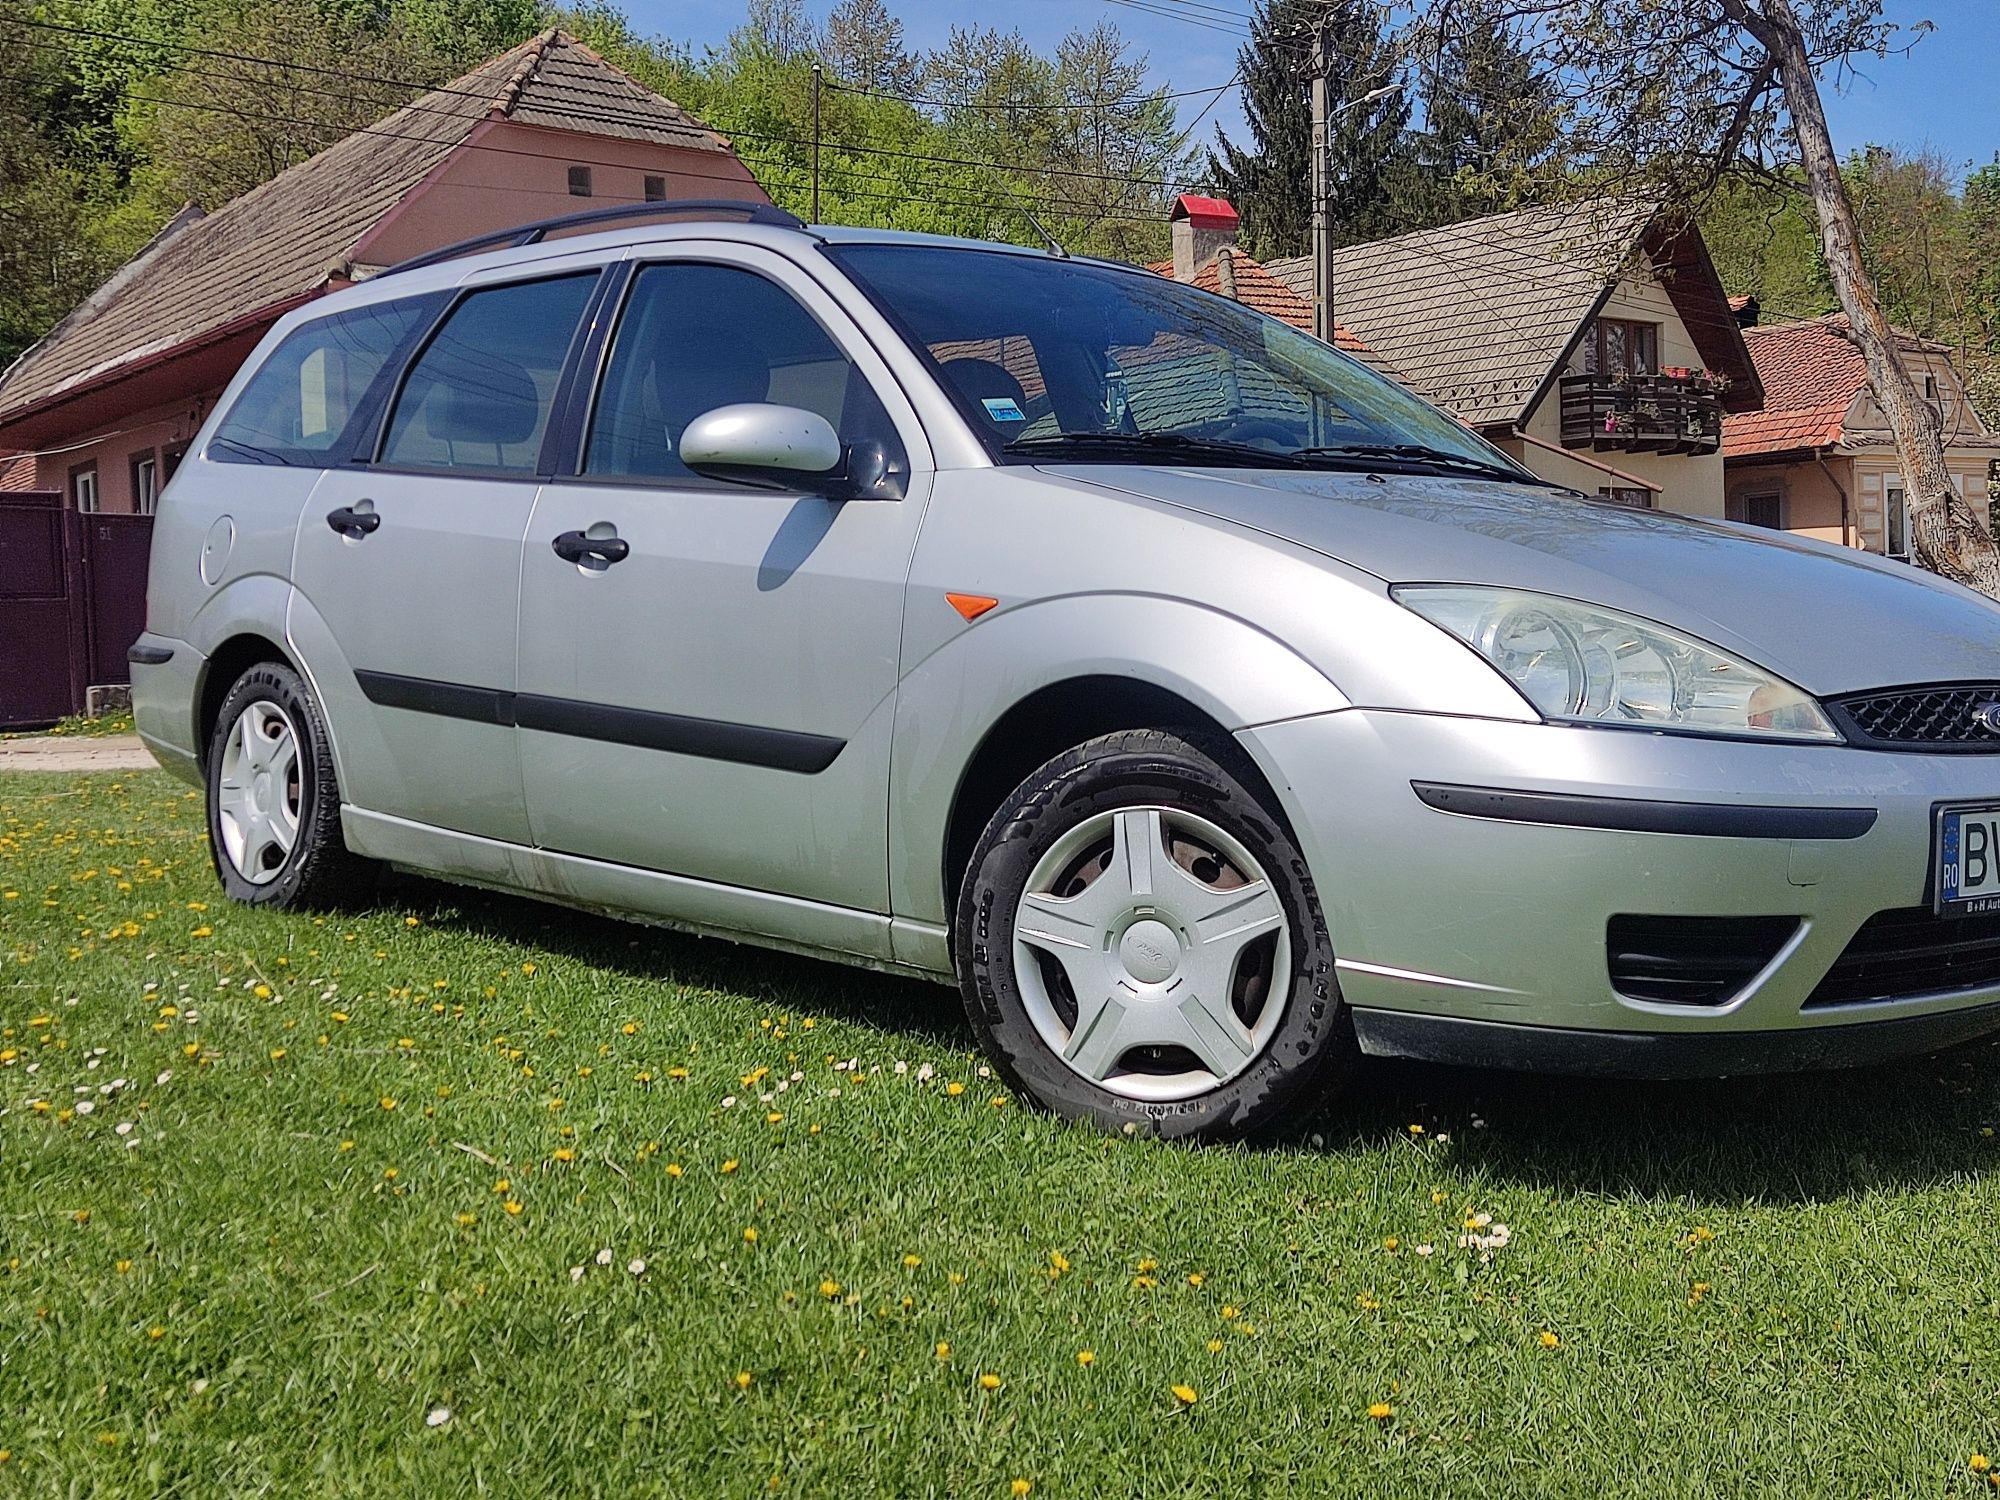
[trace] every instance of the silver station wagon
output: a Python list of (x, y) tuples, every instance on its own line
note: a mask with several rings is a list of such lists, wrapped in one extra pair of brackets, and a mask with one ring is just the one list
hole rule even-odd
[(2000, 1027), (2000, 610), (1912, 568), (1802, 539), (1605, 504), (1544, 484), (1447, 417), (1329, 347), (1233, 302), (1133, 268), (1004, 246), (805, 225), (767, 206), (655, 204), (560, 220), (438, 252), (286, 315), (230, 385), (162, 503), (134, 681), (139, 730), (165, 766), (206, 788), (215, 867), (231, 897), (278, 907), (359, 900), (384, 864), (957, 984), (973, 1028), (1011, 1084), (1061, 1114), (1188, 1138), (1232, 1136), (1295, 1112), (1359, 1054), (1647, 1077), (1842, 1065), (1935, 1049)]

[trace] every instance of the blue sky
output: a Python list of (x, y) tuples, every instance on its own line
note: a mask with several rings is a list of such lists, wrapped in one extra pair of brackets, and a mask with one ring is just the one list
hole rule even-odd
[[(1992, 110), (1996, 72), (2000, 72), (2000, 0), (1885, 0), (1887, 17), (1904, 25), (1928, 18), (1938, 27), (1908, 55), (1868, 60), (1859, 77), (1848, 77), (1825, 98), (1837, 147), (1844, 153), (1870, 143), (1937, 147), (1960, 171), (1989, 162), (2000, 148), (2000, 124)], [(983, 26), (1016, 27), (1037, 47), (1050, 50), (1066, 31), (1101, 16), (1111, 19), (1150, 61), (1153, 80), (1183, 90), (1224, 82), (1234, 72), (1239, 36), (1199, 23), (1220, 10), (1248, 15), (1251, 0), (1149, 0), (1150, 9), (1180, 12), (1174, 19), (1104, 0), (1017, 0), (1009, 7), (972, 12)], [(637, 29), (700, 47), (719, 43), (742, 19), (742, 0), (625, 0)], [(968, 19), (966, 8), (949, 0), (889, 0), (914, 51), (940, 44), (952, 23)], [(1240, 137), (1242, 116), (1233, 90), (1219, 101), (1195, 134), (1203, 145), (1213, 138), (1212, 122), (1219, 120)], [(1182, 101), (1184, 121), (1207, 101), (1198, 97)], [(822, 16), (832, 0), (807, 0)]]

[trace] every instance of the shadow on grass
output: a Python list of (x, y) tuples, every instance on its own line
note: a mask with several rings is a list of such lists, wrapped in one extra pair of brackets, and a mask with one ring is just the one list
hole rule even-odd
[[(1928, 1058), (1865, 1070), (1672, 1083), (1582, 1079), (1365, 1060), (1342, 1093), (1257, 1150), (1327, 1152), (1376, 1148), (1415, 1125), (1454, 1136), (1456, 1166), (1500, 1182), (1558, 1193), (1683, 1197), (1697, 1203), (1812, 1202), (1984, 1173), (2000, 1163), (2000, 1141), (1980, 1133), (2000, 1124), (2000, 1040), (1986, 1039)], [(434, 911), (433, 926), (531, 946), (628, 977), (746, 997), (791, 1013), (840, 1018), (906, 1039), (959, 1049), (975, 1045), (954, 991), (939, 985), (409, 877), (398, 877), (383, 892), (385, 899)]]

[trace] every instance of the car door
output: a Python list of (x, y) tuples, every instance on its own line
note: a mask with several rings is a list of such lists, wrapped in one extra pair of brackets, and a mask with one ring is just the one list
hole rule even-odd
[(529, 835), (511, 719), (520, 550), (539, 486), (544, 440), (568, 357), (601, 274), (599, 266), (572, 266), (521, 279), (475, 278), (463, 287), (412, 360), (388, 409), (371, 462), (328, 471), (301, 519), (294, 565), (293, 635), (315, 678), (340, 747), (344, 798), (361, 808), (441, 828), (526, 844)]
[[(783, 257), (752, 246), (689, 245), (633, 268), (569, 477), (550, 482), (538, 500), (523, 555), (518, 707), (523, 774), (537, 843), (549, 850), (862, 911), (886, 913), (888, 762), (905, 579), (929, 483), (930, 456), (920, 426), (882, 361), (826, 291)], [(878, 498), (841, 500), (700, 478), (680, 463), (675, 444), (691, 418), (721, 405), (766, 400), (823, 414), (847, 444), (878, 444), (890, 478)], [(598, 556), (574, 552), (576, 534), (611, 544)]]

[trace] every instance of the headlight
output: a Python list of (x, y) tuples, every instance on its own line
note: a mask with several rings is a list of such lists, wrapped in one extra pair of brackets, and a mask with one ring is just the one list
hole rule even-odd
[(1465, 642), (1508, 678), (1546, 719), (1634, 727), (1656, 726), (1690, 732), (1838, 742), (1841, 738), (1812, 697), (1761, 669), (1671, 629), (1604, 608), (1529, 592), (1489, 587), (1418, 585), (1393, 588), (1395, 599)]

